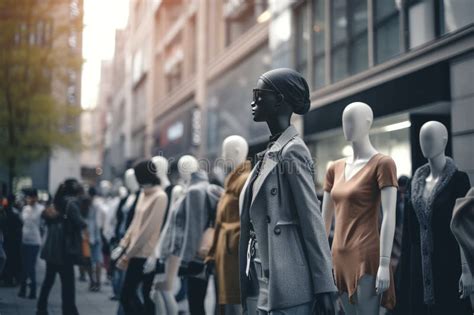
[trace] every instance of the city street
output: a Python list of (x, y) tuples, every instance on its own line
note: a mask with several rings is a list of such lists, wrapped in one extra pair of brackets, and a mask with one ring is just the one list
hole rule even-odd
[[(110, 285), (103, 285), (101, 292), (88, 292), (88, 282), (81, 282), (76, 280), (76, 303), (80, 314), (86, 314), (90, 315), (101, 314), (115, 314), (117, 309), (117, 303), (108, 299), (112, 293)], [(0, 287), (0, 315), (34, 315), (36, 308), (36, 300), (22, 299), (17, 296), (18, 291), (18, 287), (10, 288)], [(48, 305), (49, 315), (57, 315), (61, 314), (61, 286), (59, 276), (57, 276), (55, 284), (51, 292)], [(39, 260), (37, 270), (37, 281), (39, 287), (44, 279), (45, 265), (43, 260)], [(76, 270), (76, 279), (78, 273)], [(40, 288), (38, 287), (38, 294)]]

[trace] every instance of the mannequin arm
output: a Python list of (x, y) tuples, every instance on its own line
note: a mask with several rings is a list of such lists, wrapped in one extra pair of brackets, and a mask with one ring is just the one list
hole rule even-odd
[(380, 259), (376, 283), (376, 290), (379, 295), (388, 289), (390, 285), (390, 260), (394, 236), (396, 220), (396, 195), (397, 191), (396, 187), (389, 186), (382, 188), (381, 192), (382, 214), (383, 216), (380, 235)]
[(325, 191), (324, 193), (322, 207), (322, 213), (325, 225), (326, 233), (327, 237), (329, 237), (330, 232), (333, 218), (334, 214), (334, 203), (330, 194), (330, 193)]
[(474, 285), (472, 275), (470, 271), (463, 251), (460, 247), (460, 251), (462, 266), (461, 265), (462, 271), (462, 273), (459, 282), (459, 291), (461, 295), (460, 297), (461, 299), (468, 298), (473, 291), (473, 287)]

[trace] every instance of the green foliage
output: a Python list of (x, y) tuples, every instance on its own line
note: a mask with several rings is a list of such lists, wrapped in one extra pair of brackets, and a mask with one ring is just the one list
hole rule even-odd
[(0, 0), (0, 7), (0, 164), (6, 165), (12, 174), (22, 165), (45, 156), (57, 147), (72, 149), (79, 149), (80, 144), (78, 118), (81, 111), (79, 104), (68, 104), (67, 89), (72, 81), (80, 80), (80, 70), (83, 62), (80, 54), (72, 52), (68, 44), (69, 35), (73, 29), (79, 35), (82, 31), (82, 16), (72, 18), (69, 14), (69, 0)]

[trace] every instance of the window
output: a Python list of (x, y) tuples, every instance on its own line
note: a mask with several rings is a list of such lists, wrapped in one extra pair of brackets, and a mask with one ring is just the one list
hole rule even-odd
[(332, 62), (332, 78), (334, 83), (347, 77), (358, 73), (368, 68), (368, 38), (367, 31), (368, 27), (367, 20), (367, 0), (335, 0), (331, 2), (331, 13), (332, 19), (331, 23), (332, 35), (331, 46)]
[(474, 22), (474, 2), (471, 0), (438, 0), (443, 12), (444, 10), (444, 14), (442, 17), (442, 33), (446, 33), (454, 31)]
[(395, 0), (374, 0), (374, 22), (375, 54), (375, 61), (377, 64), (382, 63), (399, 54), (401, 50), (400, 39), (400, 12)]
[(323, 87), (325, 84), (325, 0), (313, 0), (312, 7), (312, 17), (313, 21), (312, 25), (313, 39), (312, 45), (313, 57), (313, 87), (316, 89)]
[(308, 59), (308, 46), (310, 33), (308, 27), (308, 4), (306, 1), (304, 4), (299, 6), (296, 10), (295, 15), (295, 41), (296, 63), (296, 70), (301, 73), (305, 77), (307, 77)]
[(408, 0), (407, 7), (408, 14), (409, 32), (409, 48), (413, 48), (433, 40), (435, 39), (434, 11), (434, 1), (430, 0)]

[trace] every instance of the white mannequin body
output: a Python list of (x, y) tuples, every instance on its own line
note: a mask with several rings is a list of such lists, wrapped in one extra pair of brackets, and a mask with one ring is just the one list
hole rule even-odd
[[(249, 149), (247, 141), (242, 137), (237, 135), (233, 135), (224, 139), (222, 146), (222, 157), (224, 164), (225, 172), (226, 176), (231, 172), (237, 167), (246, 161)], [(225, 304), (224, 307), (224, 314), (241, 314), (242, 312), (240, 304)], [(225, 277), (225, 275), (220, 275)]]
[[(156, 310), (154, 314), (162, 314), (177, 315), (179, 310), (173, 292), (173, 286), (177, 277), (181, 260), (178, 256), (171, 255), (164, 261), (165, 267), (165, 274), (156, 279), (156, 283), (154, 288), (154, 292), (151, 293), (155, 301)], [(185, 194), (186, 188), (189, 183), (191, 178), (191, 174), (199, 170), (199, 165), (197, 159), (190, 155), (185, 155), (178, 160), (178, 169), (182, 181), (186, 187), (177, 185), (173, 188), (170, 207), (170, 212), (175, 203)], [(156, 157), (152, 159), (157, 169), (157, 174), (161, 179), (166, 176), (165, 181), (169, 182), (167, 177), (168, 167), (168, 162), (163, 157)], [(155, 248), (153, 256), (149, 256), (144, 266), (144, 273), (152, 272), (155, 268), (157, 259), (160, 251), (160, 241)], [(163, 232), (167, 229), (168, 221), (165, 226)], [(172, 217), (169, 213), (168, 218)]]
[[(446, 159), (445, 150), (448, 139), (448, 132), (445, 126), (439, 122), (435, 121), (429, 121), (424, 124), (420, 130), (419, 140), (423, 155), (428, 161), (430, 168), (430, 173), (426, 180), (425, 188), (423, 192), (423, 197), (430, 196), (439, 179), (446, 164)], [(471, 273), (467, 265), (464, 254), (460, 247), (462, 266), (462, 273), (459, 282), (462, 298), (467, 297), (472, 293), (472, 289), (473, 281)]]
[[(380, 306), (380, 297), (376, 294), (381, 294), (389, 288), (390, 282), (390, 260), (394, 236), (396, 216), (396, 195), (397, 191), (396, 187), (384, 187), (381, 191), (381, 202), (383, 218), (380, 233), (380, 257), (379, 266), (376, 279), (369, 275), (364, 276), (359, 282), (357, 289), (357, 305), (350, 304), (347, 293), (342, 293), (342, 298), (346, 314), (378, 315)], [(343, 129), (346, 140), (351, 142), (353, 152), (353, 156), (346, 161), (346, 166), (344, 171), (346, 180), (348, 180), (364, 167), (373, 156), (378, 153), (371, 143), (369, 137), (369, 133), (373, 118), (373, 114), (371, 109), (368, 105), (358, 102), (348, 104), (343, 113)], [(322, 211), (327, 233), (329, 233), (334, 213), (334, 204), (330, 194), (328, 192), (324, 192)]]
[(126, 171), (124, 176), (125, 178), (125, 184), (130, 193), (128, 196), (124, 206), (128, 208), (132, 206), (136, 199), (136, 193), (139, 189), (139, 185), (135, 176), (135, 173), (132, 167)]

